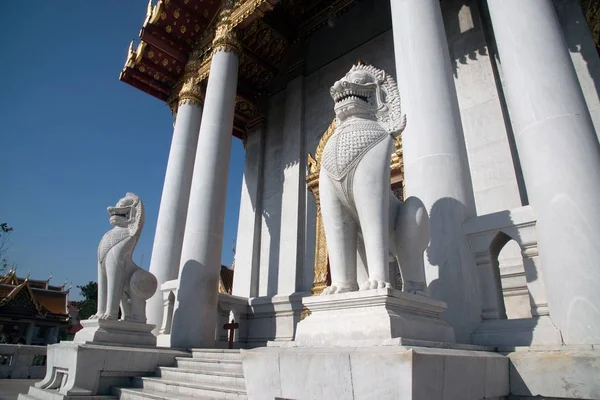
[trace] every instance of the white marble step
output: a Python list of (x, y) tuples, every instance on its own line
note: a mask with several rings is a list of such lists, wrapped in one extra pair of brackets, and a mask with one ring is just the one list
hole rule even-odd
[(17, 400), (40, 400), (36, 398), (27, 394), (19, 393), (21, 394), (18, 394)]
[(176, 363), (178, 368), (200, 372), (228, 372), (241, 374), (243, 373), (242, 362), (237, 360), (202, 359), (192, 358), (176, 357)]
[(42, 389), (31, 386), (29, 388), (28, 395), (20, 394), (18, 399), (27, 400), (69, 400), (73, 399), (98, 400), (117, 400), (117, 398), (111, 395), (83, 396), (66, 396), (59, 394), (56, 390), (52, 390)]
[(191, 349), (192, 355), (193, 358), (204, 359), (235, 360), (241, 360), (241, 355), (239, 349)]
[[(174, 394), (162, 392), (152, 391), (147, 389), (137, 388), (115, 388), (113, 391), (118, 397), (121, 400), (190, 400), (199, 399), (199, 397), (193, 396), (183, 396), (179, 394)], [(215, 399), (214, 397), (206, 396), (201, 399)]]
[[(163, 378), (156, 378), (144, 377), (142, 378), (137, 378), (138, 381), (136, 386), (140, 386), (145, 390), (156, 392), (161, 392), (179, 399), (182, 396), (190, 396), (198, 398), (231, 399), (246, 399), (246, 394), (245, 390), (225, 387), (217, 385), (210, 385), (171, 380), (167, 380)], [(141, 385), (138, 383), (141, 379)]]
[(245, 383), (243, 375), (239, 373), (206, 371), (202, 372), (180, 368), (168, 367), (159, 367), (158, 372), (158, 376), (167, 380), (179, 381), (220, 386), (240, 389), (245, 391)]

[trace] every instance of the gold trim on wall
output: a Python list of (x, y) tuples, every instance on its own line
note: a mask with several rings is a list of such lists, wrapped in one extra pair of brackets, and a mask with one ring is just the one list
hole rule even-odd
[[(314, 276), (313, 285), (311, 291), (312, 295), (319, 295), (327, 286), (328, 264), (328, 254), (321, 212), (319, 193), (319, 174), (321, 163), (322, 153), (327, 142), (335, 131), (336, 122), (335, 118), (326, 130), (322, 136), (316, 149), (314, 158), (309, 152), (307, 159), (308, 171), (306, 179), (307, 187), (314, 196), (316, 203), (315, 254), (314, 259)], [(394, 190), (395, 194), (402, 199), (405, 197), (404, 180), (404, 172), (401, 137), (395, 141), (395, 150), (391, 157), (390, 165), (391, 167), (391, 178), (390, 182), (392, 187), (401, 191)]]

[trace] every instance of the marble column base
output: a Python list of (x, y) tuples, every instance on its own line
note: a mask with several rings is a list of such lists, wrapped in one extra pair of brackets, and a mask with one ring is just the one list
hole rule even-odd
[[(86, 399), (79, 396), (108, 396), (112, 386), (129, 386), (133, 377), (145, 376), (155, 374), (157, 366), (175, 366), (175, 357), (190, 357), (189, 353), (179, 350), (160, 348), (136, 347), (108, 345), (75, 343), (67, 341), (48, 346), (47, 353), (47, 366), (45, 379), (29, 388), (28, 395), (20, 395), (19, 399), (47, 399), (51, 400)], [(104, 397), (92, 397), (100, 399)]]
[(562, 339), (561, 334), (548, 315), (535, 318), (490, 320), (481, 323), (479, 327), (472, 333), (472, 343), (487, 346), (526, 346), (549, 345), (558, 345), (562, 344)]
[(426, 297), (407, 293), (392, 289), (377, 289), (322, 296), (303, 297), (304, 313), (310, 314), (297, 325), (295, 341), (299, 343), (320, 343), (332, 346), (337, 341), (368, 340), (382, 340), (399, 338), (452, 343), (456, 341), (453, 328), (441, 319), (441, 315), (446, 309), (446, 303)]
[(151, 332), (156, 326), (152, 324), (144, 324), (131, 322), (120, 320), (83, 320), (81, 322), (83, 329), (77, 332), (73, 341), (75, 343), (99, 343), (129, 345), (144, 346), (156, 346), (156, 338)]

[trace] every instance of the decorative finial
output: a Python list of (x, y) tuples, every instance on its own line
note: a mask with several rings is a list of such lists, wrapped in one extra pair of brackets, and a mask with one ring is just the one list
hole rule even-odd
[(133, 58), (135, 54), (134, 47), (134, 39), (132, 39), (129, 46), (128, 51), (127, 59), (129, 62)]
[(152, 0), (149, 0), (148, 3), (147, 7), (147, 11), (146, 18), (143, 25), (145, 26), (151, 19), (153, 14), (153, 11)]

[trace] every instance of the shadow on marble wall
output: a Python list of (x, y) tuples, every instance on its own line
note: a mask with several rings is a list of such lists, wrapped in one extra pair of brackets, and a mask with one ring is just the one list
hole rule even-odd
[[(171, 342), (174, 347), (190, 347), (187, 343), (209, 343), (211, 339), (214, 339), (214, 328), (217, 315), (217, 303), (212, 307), (197, 307), (197, 302), (205, 302), (210, 300), (210, 294), (215, 293), (215, 300), (218, 299), (216, 291), (218, 284), (219, 274), (201, 274), (196, 271), (207, 269), (206, 265), (195, 260), (187, 260), (180, 270), (179, 281), (186, 283), (180, 285), (177, 294), (177, 307), (174, 311), (172, 320), (171, 331)], [(213, 329), (206, 329), (206, 324), (210, 325)], [(190, 319), (191, 314), (195, 316), (195, 319)], [(191, 299), (195, 299), (195, 301), (188, 301)], [(204, 333), (204, 337), (200, 336)]]
[(457, 71), (461, 65), (466, 65), (471, 61), (477, 61), (480, 56), (488, 56), (488, 47), (483, 37), (483, 27), (478, 6), (476, 0), (454, 0), (442, 2), (442, 8), (445, 28), (448, 42), (454, 77), (458, 75)]
[[(269, 239), (268, 247), (267, 260), (260, 260), (260, 269), (267, 268), (267, 279), (259, 279), (259, 283), (258, 292), (260, 296), (274, 296), (278, 292), (280, 248), (282, 203), (283, 195), (284, 173), (281, 163), (281, 143), (274, 143), (274, 139), (281, 140), (281, 137), (273, 138), (273, 133), (279, 132), (283, 131), (273, 124), (273, 118), (269, 118), (267, 124), (267, 135), (265, 143), (266, 147), (263, 174), (264, 191), (262, 193), (262, 215)], [(264, 233), (261, 233), (261, 243), (264, 239)], [(266, 291), (260, 286), (266, 284)], [(264, 255), (261, 250), (261, 259)]]
[(460, 76), (459, 69), (467, 67), (465, 74), (477, 76), (482, 73), (482, 68), (468, 69), (468, 64), (485, 63), (490, 65), (493, 76), (493, 82), (500, 106), (516, 180), (520, 199), (521, 206), (529, 204), (528, 197), (511, 121), (506, 102), (499, 67), (499, 63), (494, 36), (489, 17), (486, 0), (452, 0), (442, 3), (444, 21), (453, 71), (454, 78), (459, 81), (465, 78)]
[[(465, 205), (452, 198), (442, 198), (435, 202), (429, 211), (430, 219), (430, 243), (425, 252), (429, 265), (425, 265), (429, 296), (446, 302), (448, 308), (442, 317), (455, 328), (457, 342), (468, 343), (472, 332), (478, 327), (481, 321), (481, 296), (479, 291), (480, 287), (476, 269), (466, 241), (466, 237), (462, 234), (462, 224), (467, 214)], [(430, 280), (432, 276), (437, 276), (437, 279)], [(431, 268), (437, 266), (437, 272)]]

